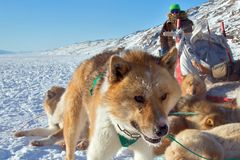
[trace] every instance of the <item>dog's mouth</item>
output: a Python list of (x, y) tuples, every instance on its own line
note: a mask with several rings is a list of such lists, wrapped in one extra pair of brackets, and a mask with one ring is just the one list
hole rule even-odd
[(145, 140), (153, 144), (156, 144), (160, 142), (161, 140), (161, 138), (157, 138), (157, 139), (150, 138), (143, 134), (142, 134)]
[(160, 143), (161, 139), (161, 137), (157, 138), (151, 138), (142, 133), (142, 132), (137, 122), (133, 121), (131, 121), (131, 125), (141, 134), (144, 139), (145, 140), (150, 143), (153, 144), (155, 144)]

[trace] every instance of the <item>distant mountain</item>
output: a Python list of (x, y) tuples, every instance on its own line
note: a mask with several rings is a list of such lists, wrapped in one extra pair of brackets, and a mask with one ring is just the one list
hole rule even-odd
[(14, 54), (14, 52), (5, 50), (0, 50), (0, 55), (3, 54)]
[[(136, 32), (125, 36), (119, 39), (101, 40), (82, 42), (59, 48), (42, 52), (42, 54), (57, 55), (80, 55), (78, 54), (94, 55), (103, 51), (103, 50), (120, 47), (131, 48), (140, 48), (148, 51), (154, 54), (158, 54), (158, 50), (160, 49), (159, 42), (159, 38), (160, 32), (162, 25), (161, 25), (145, 30)], [(220, 22), (224, 20), (226, 33), (231, 36), (233, 36), (233, 39), (229, 41), (231, 48), (233, 48), (234, 52), (240, 52), (240, 0), (211, 0), (199, 6), (191, 8), (187, 11), (190, 19), (196, 24), (198, 21), (207, 20), (209, 23), (211, 31), (216, 32), (220, 32)]]

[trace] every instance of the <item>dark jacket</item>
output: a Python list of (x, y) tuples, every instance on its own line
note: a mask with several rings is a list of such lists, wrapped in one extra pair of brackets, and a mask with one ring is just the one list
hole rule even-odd
[(184, 32), (192, 32), (192, 30), (193, 22), (189, 19), (187, 17), (187, 13), (185, 11), (181, 11), (178, 15), (176, 15), (169, 13), (168, 15), (168, 19), (163, 25), (162, 29), (160, 33), (160, 45), (163, 50), (163, 48), (167, 50), (168, 50), (174, 46), (175, 46), (175, 40), (171, 37), (163, 36), (164, 31), (165, 32), (168, 32), (175, 31), (177, 27), (176, 25), (177, 23), (177, 19), (180, 19), (180, 28), (182, 28)]

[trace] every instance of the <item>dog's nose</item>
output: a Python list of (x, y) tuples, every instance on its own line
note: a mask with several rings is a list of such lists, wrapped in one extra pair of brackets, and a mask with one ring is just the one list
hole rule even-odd
[(168, 132), (168, 125), (166, 124), (162, 125), (159, 125), (155, 127), (154, 132), (158, 137), (161, 137), (167, 134)]

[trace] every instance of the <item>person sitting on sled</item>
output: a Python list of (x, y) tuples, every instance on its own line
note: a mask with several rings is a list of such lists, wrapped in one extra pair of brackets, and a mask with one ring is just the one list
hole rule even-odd
[(178, 50), (180, 55), (180, 72), (183, 77), (188, 74), (191, 73), (199, 75), (203, 80), (207, 77), (209, 81), (215, 82), (225, 80), (229, 80), (233, 81), (235, 80), (239, 80), (240, 70), (240, 61), (233, 61), (232, 53), (226, 39), (225, 35), (219, 35), (210, 31), (208, 25), (206, 21), (203, 21), (196, 24), (192, 33), (192, 34), (186, 36), (181, 29), (176, 31), (175, 36), (181, 40), (177, 45)]
[(170, 9), (170, 13), (168, 14), (168, 18), (163, 25), (162, 29), (160, 33), (160, 45), (161, 49), (160, 52), (160, 56), (161, 56), (168, 52), (168, 50), (175, 46), (175, 41), (172, 36), (166, 36), (165, 37), (164, 32), (172, 32), (176, 31), (177, 27), (177, 19), (180, 19), (180, 22), (182, 30), (186, 33), (190, 33), (192, 32), (193, 22), (189, 19), (188, 18), (187, 14), (185, 11), (181, 10), (179, 4), (172, 4), (169, 9)]

